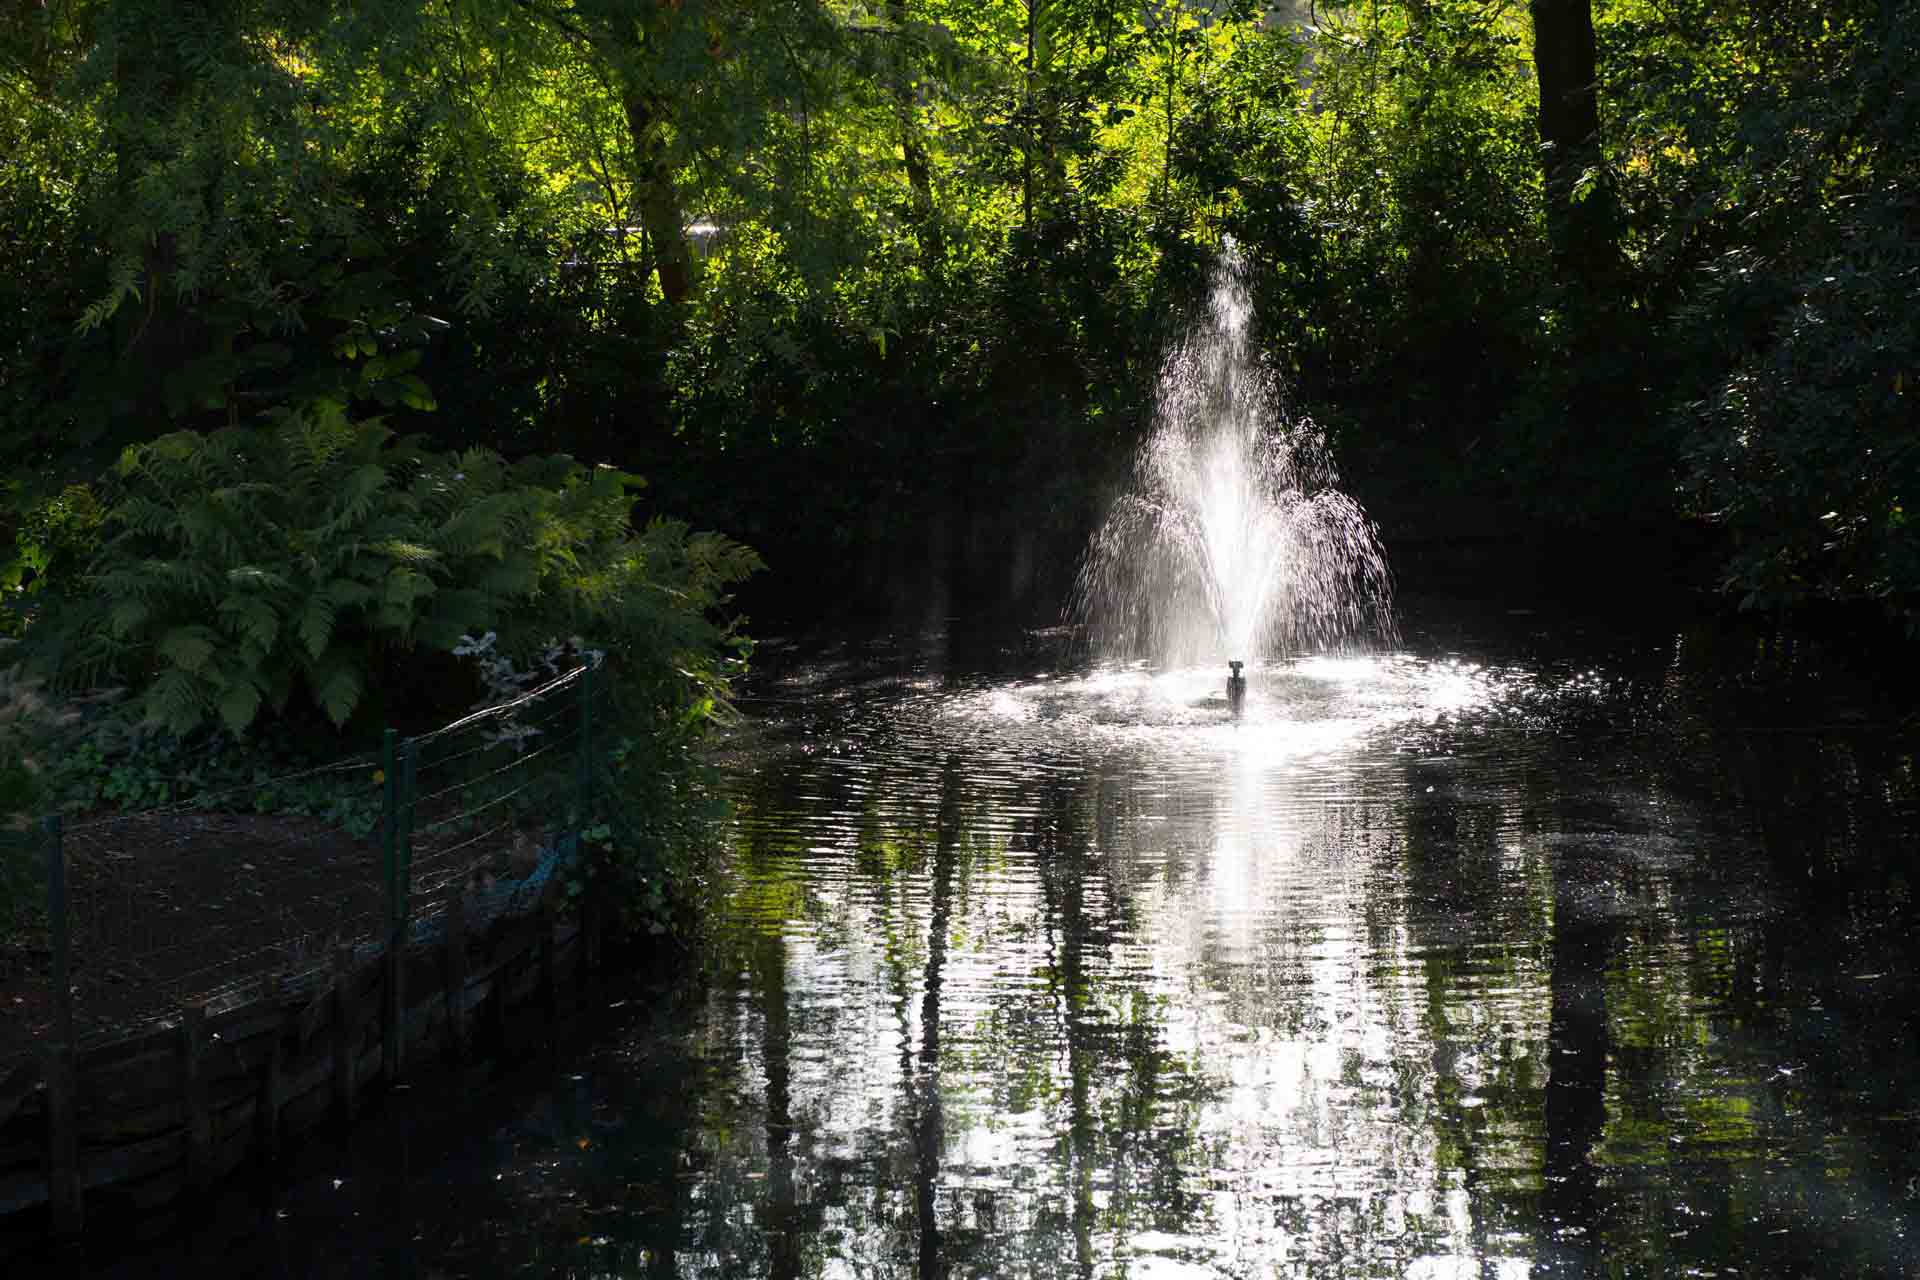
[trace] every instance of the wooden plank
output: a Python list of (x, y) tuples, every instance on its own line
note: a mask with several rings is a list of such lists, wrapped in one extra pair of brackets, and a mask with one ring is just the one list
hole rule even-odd
[[(333, 962), (327, 980), (300, 1014), (295, 1044), (297, 1048), (305, 1047), (334, 1022), (336, 1011), (336, 995), (345, 987), (351, 1004), (358, 1005), (380, 980), (380, 960), (378, 956), (366, 965), (355, 966), (355, 947), (343, 945), (335, 949)], [(344, 982), (342, 977), (341, 958), (343, 952), (347, 958)]]
[(545, 1021), (551, 1026), (558, 1018), (558, 988), (555, 969), (555, 922), (551, 895), (542, 894), (535, 913), (538, 931), (538, 998)]
[(295, 1019), (283, 1015), (282, 1031), (272, 1037), (260, 1071), (255, 1117), (255, 1141), (259, 1157), (264, 1167), (270, 1168), (277, 1163), (282, 1151), (281, 1143), (280, 1110), (284, 1098), (287, 1036)]
[(169, 1029), (169, 1052), (164, 1055), (150, 1055), (129, 1064), (122, 1064), (97, 1072), (80, 1070), (80, 1077), (87, 1083), (87, 1103), (82, 1121), (90, 1121), (98, 1116), (149, 1108), (168, 1103), (177, 1103), (179, 1097), (175, 1080), (180, 1031), (177, 1026)]
[(229, 1177), (248, 1162), (256, 1153), (256, 1115), (257, 1105), (253, 1100), (249, 1100), (219, 1117), (216, 1139), (212, 1153), (211, 1166), (216, 1183)]
[(28, 1171), (14, 1170), (0, 1172), (0, 1223), (4, 1221), (8, 1216), (45, 1205), (48, 1201), (48, 1186), (43, 1165), (37, 1157), (34, 1166)]
[(78, 1056), (77, 1071), (91, 1079), (95, 1074), (117, 1066), (127, 1066), (148, 1058), (170, 1059), (175, 1051), (177, 1032), (171, 1024), (161, 1024), (149, 1030), (129, 1038), (85, 1049)]
[[(451, 1055), (467, 1052), (471, 1014), (478, 1008), (503, 1037), (510, 1014), (537, 1002), (550, 1020), (561, 1010), (561, 976), (590, 969), (592, 922), (560, 915), (544, 900), (532, 916), (497, 922), (476, 962), (463, 904), (449, 907), (448, 944), (400, 958), (401, 990), (433, 993), (399, 1009), (395, 1026), (381, 1004), (394, 965), (380, 954), (363, 960), (351, 946), (335, 948), (329, 982), (313, 1001), (300, 1002), (277, 979), (264, 982), (261, 997), (211, 1017), (196, 1008), (175, 1024), (68, 1058), (73, 1064), (65, 1094), (42, 1086), (49, 1060), (43, 1057), (0, 1078), (0, 1129), (19, 1129), (18, 1161), (7, 1163), (7, 1135), (0, 1131), (0, 1216), (30, 1202), (50, 1203), (57, 1117), (63, 1116), (72, 1151), (70, 1200), (94, 1188), (113, 1188), (144, 1204), (156, 1204), (184, 1189), (203, 1188), (253, 1155), (275, 1160), (291, 1135), (316, 1126), (331, 1116), (357, 1116), (359, 1095), (389, 1061), (388, 1027), (398, 1034), (400, 1062), (410, 1047), (444, 1037)], [(85, 1099), (86, 1133), (81, 1132), (79, 1099)], [(98, 1073), (79, 1074), (81, 1059)]]
[(537, 921), (517, 921), (496, 935), (488, 953), (488, 968), (496, 970), (509, 966), (526, 954), (536, 945), (538, 938)]
[(468, 938), (464, 894), (457, 885), (448, 900), (443, 955), (446, 1017), (446, 1056), (455, 1065), (464, 1062), (466, 1051), (465, 1024), (468, 969)]
[(363, 1039), (356, 1055), (356, 1080), (360, 1089), (364, 1092), (380, 1078), (379, 1073), (383, 1057), (383, 1047), (378, 1036)]
[(206, 1062), (208, 1047), (204, 1008), (189, 1007), (183, 1011), (180, 1027), (179, 1052), (179, 1075), (182, 1099), (186, 1114), (187, 1156), (186, 1186), (195, 1195), (203, 1194), (210, 1184), (211, 1172), (212, 1125), (207, 1093)]
[[(158, 1177), (165, 1178), (170, 1198), (184, 1186), (186, 1166), (185, 1133), (175, 1133), (106, 1151), (89, 1153), (86, 1186), (92, 1192), (126, 1189), (127, 1185)], [(135, 1204), (144, 1207), (159, 1207), (166, 1200), (150, 1193), (144, 1197), (133, 1197)]]
[(57, 1239), (78, 1239), (84, 1227), (84, 1210), (78, 1140), (76, 1056), (68, 1044), (55, 1042), (42, 1045), (42, 1066), (48, 1092), (47, 1125), (48, 1146), (47, 1187), (52, 1216), (51, 1233)]
[(89, 1146), (107, 1146), (147, 1138), (160, 1133), (185, 1129), (186, 1117), (184, 1099), (179, 1087), (177, 1072), (171, 1065), (163, 1084), (164, 1094), (144, 1100), (137, 1106), (128, 1104), (105, 1110), (90, 1108), (80, 1116), (80, 1139)]
[(314, 1060), (301, 1069), (289, 1073), (281, 1109), (280, 1124), (284, 1140), (309, 1132), (328, 1120), (332, 1112), (331, 1086), (333, 1077), (331, 1057)]
[(303, 1047), (311, 1043), (330, 1019), (333, 1006), (333, 985), (330, 981), (318, 990), (296, 1017), (294, 1032), (294, 1042), (296, 1046)]
[(357, 1113), (357, 1091), (355, 1081), (355, 1055), (353, 1051), (353, 1035), (356, 1024), (352, 972), (353, 948), (343, 946), (336, 950), (334, 960), (334, 1015), (332, 1024), (331, 1053), (333, 1067), (332, 1096), (335, 1113), (343, 1123), (352, 1123)]
[(0, 1078), (0, 1127), (4, 1127), (35, 1093), (42, 1081), (43, 1071), (41, 1062), (29, 1057), (15, 1066), (4, 1078)]
[(30, 1169), (36, 1177), (44, 1175), (46, 1144), (43, 1124), (40, 1133), (30, 1138), (23, 1137), (0, 1142), (0, 1172)]
[(248, 1004), (226, 1010), (208, 1020), (209, 1034), (235, 1046), (244, 1045), (259, 1037), (280, 1034), (284, 1031), (289, 1011), (296, 1011), (305, 1004), (286, 990), (284, 979), (277, 976), (268, 980), (267, 987), (261, 998)]

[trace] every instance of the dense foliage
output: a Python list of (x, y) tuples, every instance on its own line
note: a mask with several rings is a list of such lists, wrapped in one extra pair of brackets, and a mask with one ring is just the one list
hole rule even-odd
[(14, 552), (3, 580), (20, 629), (42, 595), (79, 583), (110, 501), (99, 480), (122, 454), (181, 430), (250, 432), (323, 401), (421, 437), (420, 450), (569, 455), (646, 475), (658, 505), (762, 549), (789, 596), (881, 594), (934, 580), (993, 598), (1055, 599), (1144, 425), (1159, 355), (1225, 233), (1254, 261), (1266, 350), (1301, 406), (1333, 430), (1344, 475), (1395, 539), (1494, 530), (1705, 527), (1734, 599), (1761, 606), (1862, 598), (1911, 617), (1920, 570), (1911, 532), (1915, 142), (1911, 93), (1920, 16), (1906, 0), (1372, 0), (1290, 4), (1232, 0), (401, 0), (46, 0), (0, 16), (0, 433)]
[(172, 434), (128, 450), (115, 472), (98, 548), (71, 596), (45, 606), (28, 645), (55, 675), (89, 688), (110, 680), (131, 683), (146, 720), (186, 735), (215, 717), (233, 734), (244, 733), (265, 710), (283, 714), (296, 690), (341, 726), (369, 693), (403, 687), (425, 653), (456, 654), (467, 635), (496, 628), (505, 649), (523, 651), (555, 635), (586, 634), (659, 671), (695, 664), (725, 636), (706, 611), (759, 564), (754, 554), (716, 534), (696, 534), (665, 520), (635, 532), (628, 521), (636, 479), (608, 467), (587, 468), (563, 456), (529, 458), (510, 466), (489, 449), (430, 454), (373, 420), (351, 421), (336, 402), (271, 412), (269, 425)]

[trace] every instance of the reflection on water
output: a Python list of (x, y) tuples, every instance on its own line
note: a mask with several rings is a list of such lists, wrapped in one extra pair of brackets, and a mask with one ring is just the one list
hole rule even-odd
[[(1578, 1275), (1604, 1258), (1631, 1273), (1792, 1274), (1801, 1261), (1880, 1275), (1910, 1263), (1912, 1108), (1895, 1078), (1916, 1053), (1891, 991), (1911, 988), (1904, 895), (1876, 933), (1852, 908), (1885, 892), (1894, 840), (1913, 834), (1909, 765), (1863, 778), (1827, 769), (1855, 738), (1700, 734), (1684, 654), (1667, 645), (1665, 669), (1455, 657), (1312, 660), (1252, 673), (1244, 714), (1229, 714), (1220, 672), (1128, 668), (976, 674), (906, 656), (885, 680), (855, 657), (795, 668), (814, 702), (770, 701), (736, 777), (738, 877), (725, 972), (698, 1019), (704, 1052), (741, 1070), (693, 1123), (711, 1170), (669, 1242), (678, 1274), (1215, 1276)], [(1804, 938), (1810, 826), (1772, 848), (1769, 749), (1798, 760), (1806, 803), (1847, 807), (1847, 786), (1877, 787), (1874, 832), (1853, 828), (1824, 884), (1850, 905)], [(1809, 1063), (1830, 1033), (1895, 1059), (1879, 1093)], [(1854, 1020), (1826, 1029), (1809, 1022), (1845, 993)], [(1849, 948), (1877, 977), (1837, 973)]]
[[(704, 986), (572, 1057), (512, 1121), (427, 1174), (386, 1175), (387, 1257), (463, 1275), (1284, 1277), (1913, 1274), (1920, 1168), (1912, 871), (1916, 792), (1910, 743), (1873, 705), (1853, 706), (1818, 681), (1746, 694), (1692, 638), (1527, 646), (1501, 636), (1414, 653), (1253, 669), (1242, 715), (1226, 708), (1222, 671), (1062, 670), (1046, 656), (961, 658), (936, 643), (775, 657), (751, 691), (727, 775), (736, 808), (727, 900)], [(297, 1200), (292, 1220), (325, 1223), (329, 1209)]]

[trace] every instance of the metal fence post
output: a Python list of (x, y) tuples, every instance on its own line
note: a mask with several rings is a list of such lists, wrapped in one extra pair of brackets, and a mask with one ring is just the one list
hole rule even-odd
[(399, 881), (402, 909), (402, 924), (410, 909), (412, 838), (417, 816), (417, 774), (418, 740), (410, 737), (402, 744), (399, 810)]
[(575, 851), (580, 863), (577, 873), (585, 878), (586, 890), (581, 899), (581, 942), (579, 968), (583, 979), (599, 965), (599, 933), (604, 905), (599, 900), (599, 869), (595, 865), (586, 840), (586, 831), (593, 824), (595, 767), (593, 755), (592, 715), (595, 663), (589, 658), (581, 674), (580, 709), (580, 737), (578, 799), (581, 817), (575, 839)]
[(382, 853), (388, 913), (388, 925), (390, 933), (396, 918), (397, 846), (399, 781), (396, 765), (396, 731), (389, 727), (384, 730), (381, 757), (382, 762), (381, 775), (383, 786)]
[(594, 770), (592, 728), (592, 705), (595, 665), (590, 658), (581, 673), (580, 692), (580, 762), (579, 801), (581, 808), (581, 828), (583, 832), (591, 823), (594, 799)]

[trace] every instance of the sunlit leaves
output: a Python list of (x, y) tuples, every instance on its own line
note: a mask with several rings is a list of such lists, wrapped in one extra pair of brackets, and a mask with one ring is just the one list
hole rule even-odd
[[(629, 522), (636, 477), (555, 456), (510, 465), (485, 451), (431, 455), (374, 421), (355, 421), (334, 404), (319, 403), (303, 411), (279, 411), (264, 424), (206, 434), (179, 432), (128, 452), (122, 464), (126, 493), (105, 513), (104, 538), (80, 589), (49, 610), (32, 636), (42, 661), (68, 682), (85, 683), (111, 674), (131, 682), (150, 717), (180, 732), (215, 714), (236, 732), (261, 710), (265, 693), (301, 685), (336, 725), (354, 714), (386, 651), (449, 650), (462, 634), (498, 629), (510, 649), (556, 633), (590, 633), (627, 650), (630, 660), (703, 688), (724, 629), (707, 616), (731, 585), (759, 566), (754, 554), (726, 539), (658, 521), (636, 531)], [(436, 512), (439, 498), (455, 487), (463, 494), (455, 512)], [(216, 537), (203, 513), (218, 507)], [(275, 484), (249, 482), (255, 474), (279, 477)]]

